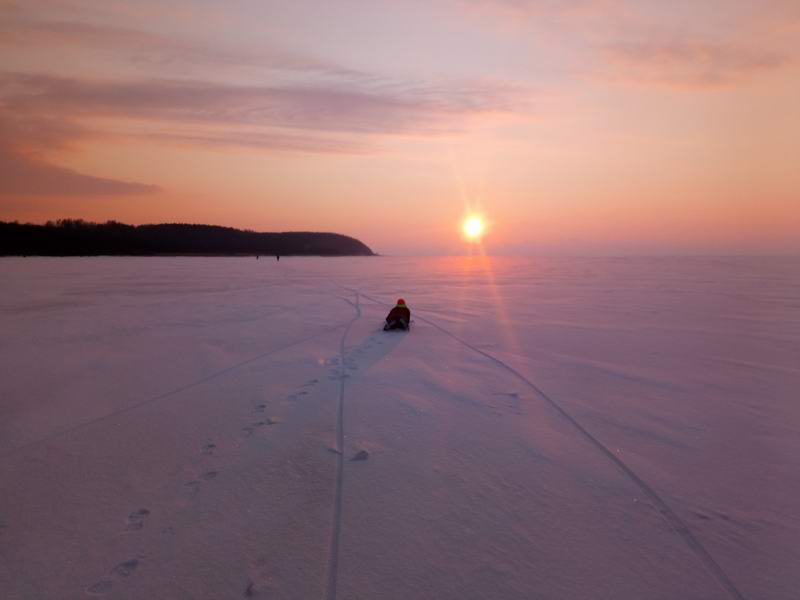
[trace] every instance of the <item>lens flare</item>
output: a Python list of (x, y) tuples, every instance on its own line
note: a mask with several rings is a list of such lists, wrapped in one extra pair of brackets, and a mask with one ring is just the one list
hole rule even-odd
[(481, 217), (473, 215), (466, 218), (462, 227), (464, 235), (469, 241), (479, 241), (483, 235), (485, 230), (485, 226)]

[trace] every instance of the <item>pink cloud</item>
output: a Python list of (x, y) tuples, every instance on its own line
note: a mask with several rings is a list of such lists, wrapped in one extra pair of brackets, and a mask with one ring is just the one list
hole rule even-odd
[(663, 42), (645, 41), (608, 44), (601, 48), (607, 65), (602, 70), (603, 75), (614, 80), (633, 83), (655, 84), (691, 88), (712, 88), (742, 83), (787, 65), (790, 61), (789, 57), (773, 52), (752, 49), (728, 44), (686, 41)]
[(627, 20), (632, 12), (627, 0), (456, 0), (459, 7), (482, 16), (487, 16), (502, 20), (507, 24), (537, 24), (545, 28), (556, 26), (567, 31), (582, 30), (599, 26), (605, 27), (618, 25), (621, 20)]
[(681, 1), (666, 3), (655, 0), (457, 0), (462, 5), (503, 18), (508, 22), (522, 23), (546, 37), (553, 46), (583, 53), (583, 65), (577, 69), (617, 82), (667, 86), (687, 89), (708, 89), (745, 83), (787, 66), (800, 58), (800, 48), (796, 40), (800, 25), (800, 4), (795, 0), (709, 0), (699, 4)]
[(26, 117), (12, 116), (6, 111), (0, 109), (0, 189), (0, 195), (6, 195), (109, 196), (152, 193), (158, 190), (156, 186), (93, 176), (52, 164), (45, 156), (65, 152), (78, 140), (85, 139), (90, 133), (68, 120), (44, 117)]
[[(374, 152), (374, 139), (364, 139), (362, 135), (453, 135), (462, 132), (469, 117), (489, 113), (520, 113), (530, 109), (532, 95), (529, 89), (486, 80), (439, 83), (393, 80), (264, 44), (254, 51), (222, 47), (184, 38), (119, 26), (62, 19), (88, 16), (84, 11), (59, 5), (59, 10), (13, 10), (0, 26), (0, 44), (13, 48), (74, 48), (137, 63), (146, 63), (155, 74), (163, 66), (199, 66), (203, 80), (185, 80), (186, 73), (172, 70), (172, 77), (118, 80), (72, 78), (61, 75), (0, 73), (0, 101), (22, 121), (40, 120), (46, 115), (56, 115), (60, 121), (95, 136), (110, 134), (98, 122), (97, 117), (136, 121), (158, 131), (145, 135), (162, 141), (211, 146), (238, 146), (263, 149), (331, 153)], [(291, 83), (281, 84), (272, 75), (265, 85), (236, 85), (214, 81), (214, 75), (230, 71), (229, 67), (256, 68), (284, 72)], [(138, 131), (118, 124), (113, 135), (143, 135)]]
[(100, 50), (124, 60), (161, 66), (187, 64), (223, 67), (238, 66), (303, 72), (356, 79), (368, 77), (364, 73), (339, 66), (334, 63), (275, 47), (263, 48), (256, 52), (210, 45), (190, 39), (116, 26), (67, 21), (41, 20), (22, 18), (14, 18), (0, 22), (0, 45), (18, 48), (25, 47), (48, 47), (59, 49), (70, 47), (96, 51)]
[(121, 181), (83, 174), (73, 170), (51, 164), (36, 155), (26, 154), (0, 148), (0, 195), (7, 196), (11, 195), (18, 196), (24, 195), (43, 196), (47, 195), (58, 196), (114, 196), (152, 193), (158, 190), (157, 186)]
[[(147, 67), (152, 73), (164, 72), (163, 67), (195, 66), (210, 78), (238, 67), (286, 74), (291, 84), (281, 85), (270, 75), (270, 85), (242, 85), (172, 77), (110, 80), (41, 74), (0, 73), (0, 132), (5, 142), (0, 147), (0, 194), (114, 195), (151, 193), (157, 187), (93, 176), (57, 166), (49, 160), (89, 139), (147, 139), (167, 144), (219, 148), (252, 148), (264, 151), (364, 154), (375, 152), (381, 135), (454, 135), (462, 132), (469, 117), (488, 113), (525, 111), (530, 103), (529, 90), (489, 81), (432, 84), (420, 81), (396, 81), (262, 43), (257, 50), (231, 48), (121, 25), (99, 24), (81, 7), (63, 4), (56, 9), (11, 10), (0, 8), (0, 46), (16, 52), (45, 48), (57, 51), (69, 48)], [(185, 77), (185, 70), (169, 72)]]
[(459, 0), (463, 4), (467, 6), (522, 13), (545, 15), (568, 14), (595, 14), (609, 11), (625, 4), (624, 0)]
[(230, 131), (211, 131), (200, 132), (174, 132), (164, 131), (134, 136), (161, 142), (194, 147), (225, 148), (252, 148), (263, 151), (321, 153), (330, 154), (367, 154), (375, 151), (375, 145), (351, 139), (334, 138), (322, 136), (296, 135), (284, 134), (276, 132), (262, 132), (242, 130)]
[(464, 119), (478, 114), (523, 112), (529, 108), (532, 98), (529, 90), (491, 82), (472, 82), (441, 85), (390, 82), (358, 86), (330, 84), (283, 86), (242, 86), (213, 82), (160, 79), (126, 81), (82, 80), (42, 75), (7, 74), (0, 77), (0, 95), (8, 110), (37, 117), (56, 114), (67, 120), (115, 117), (165, 123), (191, 123), (212, 126), (271, 127), (355, 134), (389, 134), (432, 135), (455, 134), (462, 130)]

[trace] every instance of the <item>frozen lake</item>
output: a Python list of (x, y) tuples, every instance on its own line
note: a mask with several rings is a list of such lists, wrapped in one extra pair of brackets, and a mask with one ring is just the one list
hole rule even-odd
[[(283, 258), (248, 258), (1, 258), (0, 269), (0, 588), (4, 600), (102, 596), (123, 599), (432, 599), (797, 599), (800, 580), (800, 260), (784, 258)], [(416, 320), (410, 333), (382, 332), (382, 320), (395, 298), (403, 296)]]

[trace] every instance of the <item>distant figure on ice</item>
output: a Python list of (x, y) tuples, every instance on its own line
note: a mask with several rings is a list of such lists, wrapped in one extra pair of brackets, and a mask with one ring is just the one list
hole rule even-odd
[(280, 255), (276, 255), (276, 261), (280, 261)]
[(410, 311), (406, 305), (405, 300), (401, 298), (397, 300), (396, 306), (389, 312), (386, 318), (386, 323), (384, 326), (384, 331), (389, 330), (398, 329), (407, 330), (409, 326), (411, 319)]

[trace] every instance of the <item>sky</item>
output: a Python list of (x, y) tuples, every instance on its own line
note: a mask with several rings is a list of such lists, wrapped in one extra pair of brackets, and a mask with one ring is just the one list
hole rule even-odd
[(354, 236), (383, 254), (459, 254), (473, 251), (459, 227), (467, 214), (481, 214), (487, 225), (482, 251), (500, 254), (800, 253), (800, 4), (797, 0), (367, 0), (363, 1), (175, 0), (49, 0), (0, 2), (0, 220), (35, 222), (67, 218), (134, 223), (175, 222), (209, 223), (263, 231), (333, 231)]

